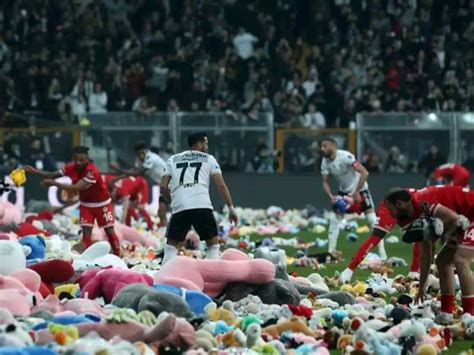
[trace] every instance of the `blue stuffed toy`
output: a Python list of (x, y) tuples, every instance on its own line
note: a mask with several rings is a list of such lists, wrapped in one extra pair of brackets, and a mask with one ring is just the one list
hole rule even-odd
[(36, 346), (32, 346), (30, 347), (19, 348), (17, 347), (6, 347), (0, 348), (0, 355), (54, 355), (57, 353), (54, 351), (46, 347)]
[(33, 328), (34, 331), (45, 329), (48, 327), (49, 323), (52, 323), (64, 325), (70, 325), (84, 323), (96, 323), (101, 321), (101, 318), (95, 315), (91, 314), (82, 314), (84, 315), (64, 316), (60, 316), (54, 317), (42, 323), (37, 324)]
[(32, 236), (27, 236), (20, 239), (19, 243), (23, 245), (28, 251), (26, 254), (26, 259), (28, 263), (39, 261), (42, 261), (45, 257), (46, 246), (45, 242), (43, 238), (39, 236), (35, 236), (31, 235)]
[(208, 304), (212, 302), (212, 299), (204, 293), (197, 291), (184, 289), (173, 286), (158, 284), (156, 284), (152, 287), (158, 291), (173, 293), (183, 298), (189, 306), (191, 311), (197, 315), (197, 316), (201, 316), (205, 314), (205, 308)]

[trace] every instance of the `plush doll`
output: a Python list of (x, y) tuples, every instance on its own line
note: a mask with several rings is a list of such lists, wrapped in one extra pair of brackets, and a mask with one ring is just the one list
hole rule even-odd
[(205, 315), (205, 308), (208, 304), (212, 302), (212, 299), (204, 293), (198, 291), (188, 290), (172, 286), (156, 284), (152, 286), (157, 291), (173, 293), (185, 299), (191, 310), (194, 313), (198, 316)]
[(13, 315), (26, 316), (30, 314), (31, 307), (37, 302), (43, 298), (39, 292), (41, 280), (39, 275), (31, 270), (25, 269), (10, 274), (9, 276), (0, 276), (0, 308), (4, 308), (11, 312)]
[(41, 300), (32, 308), (31, 312), (33, 313), (41, 311), (48, 311), (54, 314), (58, 313), (71, 312), (78, 315), (83, 314), (93, 314), (99, 316), (104, 316), (105, 314), (103, 309), (96, 301), (88, 299), (79, 298), (68, 300), (67, 299), (61, 300), (55, 295), (50, 295), (43, 300)]
[(263, 334), (268, 334), (274, 338), (278, 338), (283, 332), (289, 331), (297, 333), (302, 333), (309, 336), (316, 337), (316, 333), (314, 333), (299, 317), (294, 316), (289, 319), (280, 323), (263, 328), (262, 331)]
[(4, 225), (2, 226), (13, 224), (17, 224), (21, 223), (22, 219), (22, 214), (20, 208), (19, 208), (11, 203), (10, 202), (0, 201), (0, 225)]
[(112, 268), (107, 268), (103, 269), (95, 268), (84, 272), (77, 278), (76, 282), (80, 285), (81, 291), (81, 297), (93, 299), (100, 297), (103, 297), (106, 303), (110, 303), (122, 288), (130, 284), (142, 283), (150, 286), (153, 285), (153, 281), (152, 277), (146, 274), (141, 274), (131, 270), (124, 270)]
[(218, 344), (214, 336), (209, 332), (203, 329), (199, 329), (201, 330), (196, 331), (196, 346), (197, 348), (201, 348), (208, 352), (216, 348), (217, 348)]
[(20, 239), (19, 243), (28, 248), (24, 248), (25, 253), (27, 261), (35, 261), (39, 259), (44, 259), (46, 246), (44, 238), (40, 236), (27, 236)]
[(257, 284), (270, 282), (274, 279), (275, 273), (275, 266), (269, 261), (262, 259), (250, 260), (246, 254), (234, 249), (228, 249), (222, 253), (220, 260), (200, 260), (178, 256), (172, 259), (163, 266), (164, 267), (153, 276), (156, 283), (170, 285), (203, 292), (212, 297), (216, 296), (224, 289), (225, 285), (231, 282), (242, 281)]
[(1, 260), (0, 265), (0, 275), (8, 275), (16, 271), (21, 270), (26, 268), (26, 259), (23, 247), (21, 244), (16, 241), (12, 240), (0, 240), (0, 256)]
[[(119, 315), (123, 314), (123, 310), (117, 310), (110, 320), (106, 320), (96, 323), (83, 323), (75, 325), (81, 338), (91, 332), (96, 332), (102, 339), (109, 340), (117, 336), (124, 340), (131, 342), (143, 342), (157, 347), (164, 346), (173, 346), (181, 348), (184, 351), (195, 346), (196, 342), (196, 336), (194, 328), (185, 320), (177, 317), (173, 314), (163, 313), (156, 325), (150, 327), (133, 320), (124, 319)], [(48, 328), (35, 333), (36, 343), (40, 345), (47, 344), (54, 341), (54, 337)]]
[(124, 261), (119, 257), (115, 255), (109, 253), (111, 249), (110, 244), (104, 241), (105, 242), (98, 242), (94, 243), (88, 248), (78, 257), (74, 259), (73, 263), (73, 267), (76, 272), (81, 272), (91, 268), (112, 266), (119, 269), (128, 270), (128, 268)]
[(176, 314), (178, 316), (187, 318), (191, 317), (191, 312), (187, 303), (180, 297), (174, 294), (167, 292), (160, 292), (145, 284), (139, 283), (126, 286), (116, 295), (112, 301), (112, 304), (121, 308), (129, 308), (139, 312), (146, 310), (150, 311), (157, 316), (164, 311)]
[[(127, 241), (131, 243), (138, 243), (143, 246), (152, 247), (158, 247), (158, 241), (139, 232), (135, 229), (116, 221), (114, 227), (116, 234), (119, 239), (123, 241)], [(108, 240), (103, 229), (95, 228), (93, 230), (92, 239), (95, 241), (99, 241)]]
[(41, 276), (41, 283), (39, 291), (44, 298), (51, 294), (54, 294), (54, 283), (62, 283), (66, 282), (71, 279), (74, 275), (74, 270), (70, 262), (64, 260), (58, 259), (53, 259), (49, 260), (43, 261), (30, 265), (28, 268), (34, 271)]
[(207, 317), (210, 321), (214, 321), (223, 320), (227, 324), (231, 326), (237, 324), (237, 319), (236, 317), (233, 303), (230, 301), (225, 301), (221, 308), (217, 308), (216, 303), (212, 302), (205, 307), (205, 310)]

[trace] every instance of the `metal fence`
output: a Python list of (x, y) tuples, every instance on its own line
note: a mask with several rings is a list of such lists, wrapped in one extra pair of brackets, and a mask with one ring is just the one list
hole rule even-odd
[(463, 113), (457, 112), (453, 113), (359, 113), (357, 119), (357, 127), (358, 131), (357, 148), (359, 160), (366, 160), (368, 155), (376, 155), (384, 167), (380, 169), (387, 172), (387, 161), (394, 160), (405, 161), (406, 167), (398, 172), (418, 172), (418, 164), (427, 154), (432, 145), (436, 146), (444, 160), (454, 163), (460, 163), (469, 165), (474, 158), (474, 113)]
[(171, 154), (188, 148), (186, 142), (188, 134), (194, 131), (206, 131), (209, 137), (210, 153), (216, 156), (223, 169), (239, 171), (246, 170), (255, 153), (256, 147), (259, 143), (264, 143), (270, 147), (274, 147), (274, 137), (273, 114), (262, 114), (255, 120), (251, 119), (244, 115), (219, 113), (189, 113), (185, 112), (169, 113), (158, 113), (147, 116), (139, 116), (134, 113), (126, 113), (111, 113), (96, 115), (88, 115), (90, 125), (82, 129), (81, 140), (83, 144), (91, 147), (90, 154), (101, 169), (107, 170), (108, 164), (113, 161), (118, 161), (123, 164), (132, 164), (134, 160), (133, 146), (136, 141), (141, 140), (153, 147), (157, 147), (165, 158)]

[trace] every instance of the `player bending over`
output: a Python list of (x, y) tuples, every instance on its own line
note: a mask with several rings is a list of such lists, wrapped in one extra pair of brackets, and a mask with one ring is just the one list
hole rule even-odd
[[(338, 199), (347, 196), (353, 199), (355, 204), (348, 212), (364, 213), (372, 230), (377, 222), (377, 217), (374, 211), (374, 204), (368, 186), (367, 179), (369, 174), (363, 165), (358, 162), (353, 154), (344, 150), (338, 149), (336, 141), (331, 138), (324, 138), (320, 143), (323, 157), (321, 167), (321, 171), (323, 182), (323, 189), (333, 203), (334, 211), (331, 215), (329, 223), (328, 237), (329, 241), (328, 246), (328, 252), (333, 253), (336, 249), (337, 241), (340, 230), (341, 214), (336, 206)], [(339, 190), (338, 195), (333, 195), (329, 183), (329, 176), (333, 175), (339, 184)], [(383, 239), (379, 244), (379, 252), (382, 259), (386, 259), (387, 257), (384, 246)]]
[[(44, 179), (40, 184), (44, 187), (55, 186), (72, 194), (79, 193), (80, 211), (80, 223), (82, 226), (82, 243), (85, 248), (89, 247), (92, 243), (92, 231), (95, 221), (97, 221), (98, 226), (104, 229), (114, 254), (120, 255), (120, 242), (114, 231), (114, 214), (110, 196), (99, 170), (90, 160), (88, 154), (89, 148), (82, 146), (73, 148), (73, 161), (63, 167), (60, 171), (54, 172), (47, 172), (28, 166), (24, 167), (26, 172), (42, 176)], [(67, 176), (72, 180), (72, 184), (64, 184), (54, 180), (62, 176)]]
[(468, 170), (464, 167), (458, 164), (448, 164), (450, 163), (439, 166), (432, 174), (432, 179), (439, 180), (443, 184), (452, 186), (469, 187), (470, 181), (470, 174)]
[(122, 203), (122, 211), (121, 222), (131, 227), (131, 221), (132, 217), (137, 221), (140, 215), (145, 221), (149, 230), (153, 230), (153, 222), (145, 207), (148, 200), (148, 184), (144, 177), (140, 176), (133, 177), (121, 176), (105, 175), (105, 179), (107, 186), (112, 198), (113, 203)]
[(233, 205), (231, 195), (224, 181), (220, 167), (215, 158), (208, 153), (208, 138), (205, 132), (196, 132), (188, 136), (188, 150), (170, 157), (167, 162), (166, 171), (162, 180), (162, 188), (171, 192), (171, 207), (172, 213), (166, 234), (167, 243), (165, 247), (162, 265), (177, 255), (177, 246), (183, 241), (191, 227), (195, 229), (201, 240), (205, 240), (208, 248), (207, 259), (217, 259), (219, 255), (219, 240), (217, 226), (213, 213), (213, 207), (210, 199), (209, 188), (211, 177), (229, 209), (229, 221), (238, 224), (238, 217)]
[[(423, 300), (425, 296), (425, 286), (430, 271), (435, 241), (441, 236), (443, 245), (436, 258), (435, 263), (438, 270), (441, 292), (441, 311), (436, 322), (447, 324), (452, 322), (455, 309), (455, 277), (453, 267), (457, 271), (461, 286), (463, 313), (474, 314), (474, 280), (470, 266), (474, 257), (474, 191), (465, 188), (448, 186), (436, 186), (422, 189), (412, 193), (406, 190), (398, 189), (391, 192), (386, 196), (385, 201), (393, 217), (403, 226), (409, 226), (403, 238), (406, 242), (420, 241), (422, 243), (421, 258), (420, 284), (417, 296), (417, 301)], [(440, 221), (442, 225), (438, 227), (436, 221)]]
[[(362, 243), (346, 269), (341, 273), (340, 278), (343, 283), (351, 280), (353, 274), (355, 270), (362, 261), (371, 250), (382, 241), (385, 236), (397, 223), (396, 219), (391, 215), (385, 203), (381, 202), (377, 210), (378, 221), (374, 227), (371, 235)], [(410, 271), (409, 276), (413, 278), (419, 278), (420, 258), (420, 243), (416, 242), (413, 245), (413, 253), (412, 262), (410, 266)], [(412, 193), (417, 190), (413, 189), (407, 189)]]
[[(131, 175), (135, 176), (140, 175), (148, 175), (159, 187), (161, 184), (162, 178), (166, 168), (166, 162), (157, 154), (149, 150), (144, 142), (136, 142), (134, 149), (137, 157), (134, 168), (128, 170), (122, 169), (118, 164), (110, 164), (111, 169), (120, 174)], [(160, 219), (160, 225), (164, 227), (167, 225), (167, 215), (169, 207), (169, 198), (166, 191), (160, 190), (158, 215)]]

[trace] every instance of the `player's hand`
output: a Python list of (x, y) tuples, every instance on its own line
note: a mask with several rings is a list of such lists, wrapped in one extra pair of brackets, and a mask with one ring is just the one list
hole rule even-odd
[(237, 225), (239, 221), (239, 218), (237, 213), (234, 207), (232, 207), (229, 209), (229, 213), (228, 215), (229, 221), (234, 223), (234, 225)]
[(332, 194), (330, 198), (331, 200), (331, 201), (333, 204), (336, 203), (338, 197), (333, 195)]
[(48, 187), (53, 186), (55, 185), (55, 181), (52, 179), (45, 179), (41, 182), (41, 186), (44, 187)]
[(23, 167), (24, 171), (28, 173), (34, 174), (38, 173), (38, 170), (35, 168), (31, 166), (28, 165)]
[(416, 296), (415, 301), (414, 300), (415, 305), (422, 304), (426, 298), (426, 293), (425, 295), (424, 287), (420, 287)]
[(116, 163), (110, 163), (109, 165), (110, 169), (114, 171), (118, 171), (120, 170), (120, 166)]
[(352, 196), (353, 199), (355, 203), (359, 203), (361, 200), (360, 192), (355, 192)]

